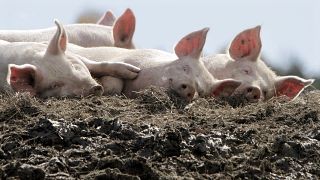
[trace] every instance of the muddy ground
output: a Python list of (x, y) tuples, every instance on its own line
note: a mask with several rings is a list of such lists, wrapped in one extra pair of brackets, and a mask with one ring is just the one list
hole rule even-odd
[(183, 102), (170, 93), (157, 89), (150, 89), (140, 93), (139, 98), (129, 99), (123, 96), (113, 97), (93, 97), (74, 99), (56, 99), (52, 98), (43, 100), (32, 98), (25, 94), (11, 95), (1, 95), (0, 100), (0, 179), (7, 179), (262, 179), (281, 179), (285, 178), (300, 179), (320, 179), (320, 90), (313, 90), (305, 93), (295, 100), (288, 103), (284, 98), (271, 99), (270, 101), (256, 104), (250, 104), (230, 98), (225, 100), (205, 99), (198, 99), (190, 103)]

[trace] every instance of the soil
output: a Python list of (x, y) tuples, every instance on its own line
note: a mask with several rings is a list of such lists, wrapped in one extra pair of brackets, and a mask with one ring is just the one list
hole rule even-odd
[(156, 88), (151, 88), (139, 93), (138, 98), (134, 99), (129, 99), (124, 96), (91, 97), (70, 99), (35, 99), (26, 94), (0, 95), (0, 179), (7, 179), (286, 179), (320, 179), (320, 90), (314, 90), (303, 93), (296, 100), (288, 101), (283, 98), (275, 98), (265, 102), (250, 104), (237, 98), (219, 99), (197, 99), (189, 103), (181, 100), (172, 93)]

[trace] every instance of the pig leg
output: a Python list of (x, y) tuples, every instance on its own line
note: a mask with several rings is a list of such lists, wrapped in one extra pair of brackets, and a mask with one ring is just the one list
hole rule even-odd
[(99, 83), (103, 86), (104, 90), (103, 96), (104, 95), (116, 95), (114, 94), (120, 95), (123, 89), (124, 83), (122, 79), (117, 78), (109, 76), (104, 76), (98, 79)]
[(138, 75), (138, 71), (139, 73), (140, 69), (132, 65), (126, 63), (118, 62), (101, 62), (94, 68), (92, 68), (92, 70), (89, 69), (95, 77), (98, 77), (107, 75), (112, 76), (117, 78), (128, 79), (135, 79)]
[(78, 56), (81, 60), (87, 67), (92, 75), (94, 77), (98, 78), (104, 76), (112, 76), (117, 78), (128, 79), (135, 79), (138, 75), (140, 68), (134, 66), (126, 63), (118, 62), (99, 62), (93, 61), (78, 55)]

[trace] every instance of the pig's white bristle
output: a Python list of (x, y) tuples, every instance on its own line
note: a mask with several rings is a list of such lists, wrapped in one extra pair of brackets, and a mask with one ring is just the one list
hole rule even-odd
[(308, 79), (307, 81), (306, 79), (305, 85), (308, 86), (313, 84), (315, 80), (316, 79)]
[(202, 30), (206, 32), (207, 32), (211, 29), (208, 27), (207, 27)]
[(54, 19), (54, 22), (59, 30), (59, 31), (63, 31), (63, 26), (58, 19)]
[(58, 19), (54, 19), (54, 23), (57, 25), (60, 24), (59, 20)]
[(133, 14), (133, 11), (129, 8), (127, 8), (124, 13), (124, 14), (128, 13)]

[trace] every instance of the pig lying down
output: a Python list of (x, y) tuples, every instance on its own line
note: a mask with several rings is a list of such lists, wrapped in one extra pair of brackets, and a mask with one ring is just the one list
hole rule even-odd
[(241, 81), (242, 83), (234, 93), (244, 95), (249, 101), (254, 102), (261, 100), (267, 100), (275, 96), (285, 96), (292, 100), (299, 95), (303, 90), (314, 82), (313, 78), (308, 80), (295, 76), (277, 76), (260, 58), (260, 53), (262, 45), (260, 35), (260, 26), (243, 31), (234, 38), (228, 50), (228, 54), (221, 54), (208, 56), (203, 58), (205, 65), (211, 74), (218, 79), (232, 78)]
[(180, 40), (175, 47), (175, 54), (168, 53), (163, 51), (152, 49), (130, 49), (132, 50), (110, 47), (103, 47), (85, 48), (77, 46), (69, 46), (69, 50), (86, 58), (98, 61), (105, 60), (112, 62), (121, 62), (128, 63), (141, 68), (141, 70), (137, 78), (132, 80), (124, 80), (106, 76), (101, 78), (100, 80), (104, 87), (106, 94), (110, 93), (123, 93), (127, 96), (134, 97), (136, 91), (139, 91), (152, 85), (171, 89), (184, 98), (188, 100), (192, 100), (196, 92), (201, 96), (223, 95), (228, 96), (240, 85), (240, 82), (232, 79), (218, 80), (214, 79), (210, 73), (208, 72), (203, 63), (199, 58), (205, 43), (208, 28), (191, 33)]
[(67, 44), (67, 35), (63, 27), (56, 20), (57, 29), (56, 33), (51, 40), (48, 45), (32, 42), (19, 42), (11, 43), (4, 41), (0, 41), (0, 82), (0, 89), (3, 91), (13, 90), (19, 92), (28, 92), (32, 95), (42, 97), (48, 97), (53, 96), (57, 97), (74, 96), (85, 96), (90, 94), (101, 95), (103, 92), (103, 87), (96, 82), (91, 75), (102, 76), (110, 75), (121, 78), (136, 78), (139, 69), (131, 65), (123, 63), (94, 62), (74, 54), (66, 52)]
[[(130, 9), (128, 9), (113, 23), (111, 15), (113, 16), (111, 12), (107, 12), (98, 22), (100, 24), (74, 24), (66, 25), (65, 27), (68, 37), (70, 43), (76, 44), (80, 46), (86, 47), (109, 46), (114, 46), (124, 48), (134, 48), (134, 44), (132, 43), (132, 39), (135, 29), (135, 17), (133, 13)], [(55, 27), (46, 29), (30, 30), (0, 30), (0, 39), (11, 42), (38, 42), (49, 41), (55, 32)], [(113, 26), (105, 26), (105, 24), (113, 24)]]

